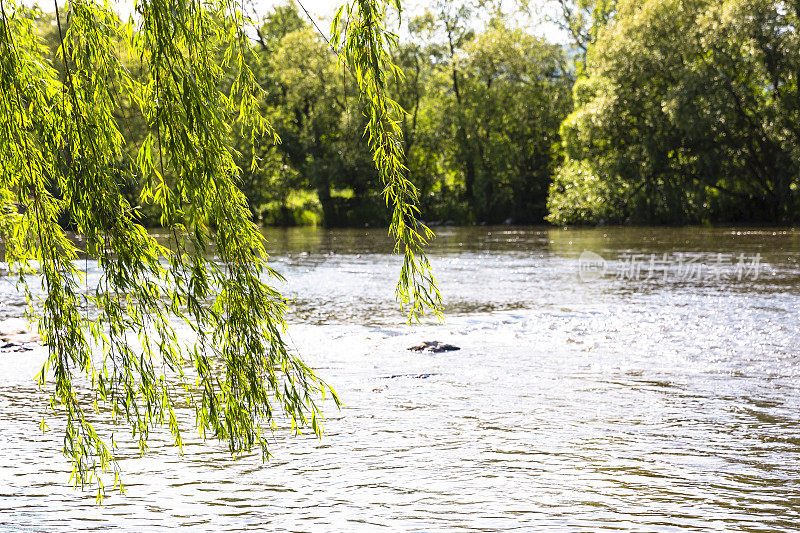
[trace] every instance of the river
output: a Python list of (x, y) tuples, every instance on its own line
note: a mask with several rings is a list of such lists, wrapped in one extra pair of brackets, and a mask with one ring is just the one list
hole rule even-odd
[[(324, 439), (276, 433), (271, 439), (272, 459), (262, 464), (259, 454), (231, 460), (222, 444), (190, 440), (183, 456), (157, 435), (148, 456), (121, 458), (128, 495), (109, 494), (102, 506), (67, 483), (69, 468), (59, 451), (58, 419), (46, 434), (38, 430), (45, 396), (32, 382), (43, 352), (0, 352), (0, 530), (49, 531), (108, 529), (152, 531), (173, 529), (243, 531), (594, 531), (599, 530), (670, 531), (685, 530), (798, 531), (800, 513), (800, 232), (782, 229), (728, 228), (602, 228), (441, 227), (429, 251), (446, 305), (446, 322), (406, 326), (392, 293), (400, 265), (383, 230), (267, 229), (273, 266), (288, 279), (280, 288), (293, 299), (288, 340), (337, 391), (346, 405), (339, 411), (328, 405)], [(8, 280), (0, 280), (0, 318), (18, 316), (23, 302)], [(456, 344), (462, 350), (435, 355), (406, 350), (426, 339)]]

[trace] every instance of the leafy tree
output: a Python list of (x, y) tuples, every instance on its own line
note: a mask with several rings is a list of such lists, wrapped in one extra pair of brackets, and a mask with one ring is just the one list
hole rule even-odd
[(476, 172), (473, 201), (478, 219), (499, 223), (509, 217), (518, 222), (539, 222), (546, 214), (545, 203), (549, 184), (557, 163), (558, 126), (567, 114), (570, 104), (570, 82), (562, 50), (518, 29), (513, 30), (498, 21), (467, 45), (460, 62), (460, 70), (465, 74), (461, 89), (472, 150), (469, 155), (474, 161)]
[(470, 26), (470, 20), (473, 14), (473, 6), (466, 2), (452, 2), (445, 0), (436, 2), (435, 7), (438, 17), (437, 21), (441, 28), (446, 39), (443, 45), (441, 55), (443, 59), (441, 66), (445, 75), (449, 80), (449, 88), (455, 100), (455, 106), (449, 106), (454, 113), (449, 117), (453, 120), (454, 140), (454, 148), (457, 159), (463, 167), (464, 185), (464, 196), (474, 212), (474, 204), (476, 173), (475, 163), (472, 157), (472, 150), (471, 136), (467, 130), (462, 88), (463, 73), (460, 72), (457, 57), (464, 45), (474, 37), (474, 32)]
[[(280, 275), (271, 269), (259, 230), (251, 221), (231, 140), (231, 128), (241, 128), (253, 143), (265, 136), (279, 140), (260, 112), (265, 96), (250, 62), (252, 54), (244, 15), (230, 2), (138, 0), (135, 22), (123, 25), (106, 4), (90, 0), (70, 0), (65, 9), (67, 22), (56, 12), (60, 71), (55, 68), (30, 10), (9, 0), (0, 0), (0, 217), (6, 258), (24, 282), (34, 273), (41, 278), (45, 296), (40, 302), (27, 290), (49, 355), (38, 377), (41, 386), (52, 380), (52, 407), (67, 419), (63, 450), (73, 464), (73, 481), (78, 485), (94, 484), (102, 496), (102, 472), (119, 469), (114, 461), (114, 442), (95, 428), (104, 417), (129, 426), (144, 454), (152, 427), (167, 423), (179, 447), (183, 436), (174, 408), (182, 400), (195, 408), (198, 432), (225, 440), (234, 456), (259, 445), (267, 455), (266, 433), (286, 417), (294, 430), (308, 424), (318, 435), (322, 430), (318, 398), (333, 391), (289, 349), (283, 339), (285, 302), (268, 281)], [(439, 295), (422, 249), (431, 232), (415, 220), (416, 188), (406, 179), (398, 119), (401, 109), (386, 94), (387, 75), (400, 75), (388, 56), (395, 38), (384, 29), (385, 7), (374, 0), (356, 0), (347, 6), (348, 29), (334, 24), (336, 49), (353, 72), (368, 113), (367, 135), (392, 213), (391, 230), (405, 259), (396, 293), (412, 318), (440, 306)], [(172, 238), (168, 246), (159, 245), (141, 226), (139, 205), (155, 205)], [(130, 104), (146, 127), (146, 136), (133, 156), (127, 150), (127, 132), (117, 111)], [(86, 273), (79, 270), (78, 257), (97, 260), (103, 274), (93, 293), (82, 293)], [(124, 195), (125, 184), (136, 176), (143, 183), (136, 205)], [(193, 331), (192, 341), (180, 339), (172, 324), (183, 319)], [(141, 70), (136, 77), (121, 59), (124, 53), (139, 60)], [(65, 215), (77, 237), (72, 238), (58, 222)]]
[(256, 29), (257, 37), (257, 41), (262, 51), (271, 53), (276, 51), (277, 42), (288, 34), (308, 27), (308, 23), (301, 16), (294, 2), (288, 1), (281, 5), (276, 5), (267, 16), (260, 28)]
[[(567, 158), (550, 194), (551, 220), (558, 223), (629, 219), (653, 223), (687, 223), (709, 221), (765, 221), (786, 223), (797, 217), (798, 155), (798, 41), (796, 29), (799, 14), (797, 5), (771, 0), (674, 0), (637, 2), (620, 0), (612, 23), (602, 29), (588, 53), (586, 73), (574, 86), (575, 110), (561, 126)], [(601, 183), (603, 202), (575, 203), (581, 198), (586, 198), (592, 183)]]
[[(278, 93), (274, 109), (276, 129), (284, 140), (280, 147), (290, 163), (304, 178), (316, 193), (322, 207), (324, 223), (328, 226), (348, 225), (359, 221), (373, 222), (381, 216), (379, 195), (381, 187), (369, 150), (360, 140), (360, 133), (365, 126), (358, 97), (359, 90), (347, 69), (339, 65), (335, 54), (314, 29), (307, 27), (282, 37), (267, 62), (276, 79), (275, 87)], [(378, 213), (365, 213), (356, 206), (366, 198)], [(335, 195), (339, 190), (348, 190), (353, 195), (349, 200)]]
[(407, 109), (412, 110), (411, 118), (406, 124), (406, 139), (412, 141), (407, 150), (412, 173), (427, 194), (423, 198), (423, 209), (445, 213), (447, 218), (476, 221), (501, 222), (510, 217), (520, 222), (537, 222), (543, 219), (548, 187), (558, 161), (558, 127), (570, 107), (570, 80), (562, 49), (509, 26), (503, 17), (496, 18), (481, 32), (472, 31), (471, 11), (463, 6), (457, 10), (447, 4), (437, 16), (430, 12), (414, 21), (412, 35), (420, 37), (404, 48), (399, 60), (414, 77), (399, 91)]
[(610, 23), (616, 10), (617, 0), (553, 0), (560, 12), (561, 17), (555, 21), (569, 36), (578, 53), (579, 65), (582, 69), (585, 65), (585, 57), (591, 44), (596, 40), (600, 30)]

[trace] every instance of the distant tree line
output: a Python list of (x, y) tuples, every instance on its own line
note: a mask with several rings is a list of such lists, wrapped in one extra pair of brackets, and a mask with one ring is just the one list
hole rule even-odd
[[(391, 91), (407, 112), (401, 123), (409, 176), (420, 189), (421, 219), (462, 224), (502, 222), (572, 224), (623, 223), (681, 224), (742, 222), (790, 224), (798, 218), (800, 166), (800, 40), (797, 30), (800, 2), (768, 0), (554, 0), (552, 4), (571, 42), (557, 45), (534, 36), (528, 27), (531, 12), (523, 2), (503, 12), (496, 3), (438, 0), (405, 22), (395, 60), (405, 74), (392, 82)], [(251, 45), (252, 70), (269, 93), (261, 109), (279, 137), (253, 140), (235, 130), (231, 140), (243, 170), (241, 186), (256, 221), (276, 225), (321, 224), (332, 226), (383, 224), (387, 216), (380, 180), (363, 137), (366, 119), (353, 74), (341, 64), (322, 35), (292, 2), (272, 8), (254, 34)], [(146, 125), (127, 120), (126, 125), (145, 139)], [(40, 14), (40, 25), (52, 34), (51, 15)], [(131, 200), (136, 199), (142, 184), (130, 183)], [(137, 58), (122, 58), (135, 73)], [(151, 212), (148, 220), (157, 224), (158, 213)]]

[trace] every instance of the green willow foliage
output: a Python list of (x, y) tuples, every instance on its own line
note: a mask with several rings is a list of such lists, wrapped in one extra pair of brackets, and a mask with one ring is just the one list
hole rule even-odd
[[(104, 472), (115, 471), (114, 487), (124, 491), (115, 457), (116, 442), (96, 429), (100, 420), (129, 425), (144, 454), (151, 429), (167, 423), (178, 447), (184, 441), (175, 406), (185, 401), (194, 408), (199, 435), (225, 439), (234, 457), (258, 445), (267, 458), (267, 433), (286, 423), (295, 432), (308, 425), (320, 436), (322, 415), (316, 400), (336, 393), (291, 351), (283, 340), (285, 301), (267, 281), (281, 278), (268, 264), (263, 238), (250, 219), (246, 200), (238, 186), (240, 175), (229, 140), (232, 127), (248, 129), (252, 143), (263, 137), (279, 140), (258, 110), (263, 94), (248, 63), (251, 57), (241, 6), (227, 1), (138, 0), (134, 23), (121, 24), (107, 3), (93, 0), (70, 0), (58, 19), (60, 72), (50, 62), (29, 10), (11, 0), (0, 1), (0, 223), (7, 259), (19, 274), (50, 355), (37, 378), (42, 386), (53, 379), (52, 409), (66, 416), (64, 451), (73, 464), (72, 480), (78, 486), (94, 485), (102, 498)], [(432, 233), (414, 219), (416, 191), (405, 175), (397, 115), (403, 112), (385, 93), (386, 71), (399, 76), (387, 53), (395, 38), (384, 29), (385, 13), (375, 0), (362, 0), (346, 8), (351, 20), (346, 33), (337, 29), (338, 50), (357, 74), (364, 100), (369, 103), (369, 140), (393, 210), (391, 230), (405, 259), (396, 294), (415, 318), (429, 308), (438, 314), (441, 302), (422, 247)], [(139, 203), (159, 206), (162, 224), (172, 236), (168, 246), (159, 245), (139, 223), (139, 209), (123, 196), (122, 187), (134, 178), (145, 181)], [(127, 154), (123, 108), (135, 108), (148, 125), (148, 134), (134, 158)], [(97, 259), (102, 274), (92, 294), (80, 266)], [(140, 61), (141, 73), (134, 77), (119, 60), (122, 47)], [(40, 303), (25, 282), (33, 273), (40, 277), (45, 296)], [(184, 320), (193, 332), (190, 340), (178, 337), (172, 324)], [(234, 76), (229, 92), (219, 90), (224, 75)]]
[[(403, 254), (404, 259), (396, 294), (402, 306), (408, 310), (410, 320), (421, 317), (428, 307), (439, 317), (441, 300), (429, 262), (421, 250), (434, 233), (417, 219), (418, 190), (407, 177), (400, 119), (405, 110), (387, 94), (390, 77), (402, 78), (402, 71), (391, 59), (390, 50), (397, 46), (397, 35), (385, 29), (386, 14), (382, 6), (371, 0), (355, 0), (337, 11), (332, 24), (332, 45), (354, 74), (366, 107), (367, 122), (366, 131), (376, 167), (384, 186), (383, 195), (392, 212), (390, 233), (396, 240), (395, 251)], [(400, 13), (401, 8), (399, 0), (392, 0), (393, 7)], [(342, 16), (346, 14), (346, 25), (342, 26)]]

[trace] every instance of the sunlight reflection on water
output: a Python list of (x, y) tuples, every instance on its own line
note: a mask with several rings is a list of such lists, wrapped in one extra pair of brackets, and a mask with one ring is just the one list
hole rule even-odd
[[(32, 530), (124, 529), (134, 531), (175, 528), (290, 531), (577, 530), (616, 529), (637, 530), (712, 529), (790, 531), (800, 520), (800, 331), (797, 327), (800, 235), (793, 232), (624, 228), (580, 230), (505, 228), (441, 228), (431, 258), (449, 308), (445, 325), (405, 326), (391, 295), (398, 266), (382, 231), (273, 230), (268, 233), (275, 266), (288, 280), (283, 289), (295, 298), (289, 340), (335, 388), (347, 405), (339, 412), (328, 408), (327, 435), (321, 440), (278, 433), (271, 439), (274, 458), (264, 465), (256, 454), (232, 461), (221, 445), (191, 441), (182, 458), (163, 434), (145, 459), (130, 454), (121, 460), (129, 495), (110, 495), (103, 506), (67, 486), (68, 469), (59, 453), (59, 422), (45, 435), (38, 430), (43, 398), (31, 379), (41, 363), (41, 353), (0, 353), (0, 450), (0, 525), (3, 529)], [(756, 282), (645, 283), (607, 277), (583, 284), (577, 276), (577, 257), (587, 248), (613, 261), (625, 252), (691, 251), (761, 253), (769, 270)], [(434, 339), (459, 345), (461, 351), (432, 355), (408, 352), (408, 346)], [(18, 297), (4, 286), (2, 315), (18, 315)]]

